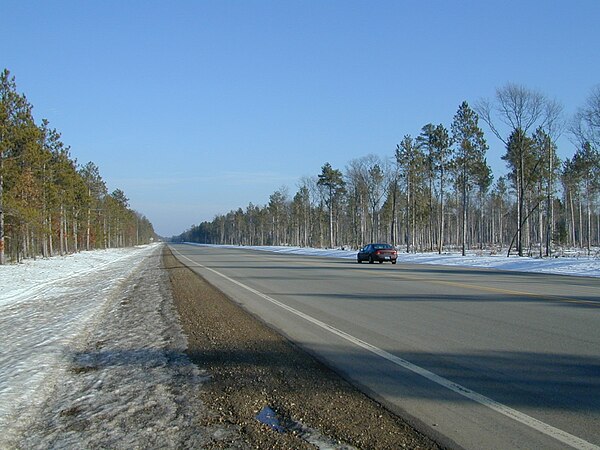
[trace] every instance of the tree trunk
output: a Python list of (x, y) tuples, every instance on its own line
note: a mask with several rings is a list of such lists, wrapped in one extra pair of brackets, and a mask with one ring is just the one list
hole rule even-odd
[(466, 180), (463, 179), (463, 197), (462, 202), (463, 206), (462, 217), (462, 256), (466, 256), (467, 229), (467, 210), (468, 206), (467, 189)]
[(54, 252), (53, 243), (53, 235), (52, 222), (52, 218), (51, 214), (48, 214), (48, 240), (49, 252), (49, 256), (53, 256)]
[(64, 254), (65, 241), (64, 236), (64, 217), (63, 206), (61, 203), (60, 207), (59, 228), (59, 235), (60, 251), (60, 255), (63, 256)]
[(432, 253), (434, 248), (433, 235), (433, 223), (434, 219), (433, 206), (433, 177), (430, 173), (429, 186), (429, 225), (428, 230), (429, 249)]
[(395, 179), (393, 184), (392, 201), (392, 208), (390, 232), (390, 242), (395, 248), (396, 242), (396, 235), (395, 231), (396, 223), (396, 207), (397, 179)]
[(0, 150), (0, 265), (5, 265), (5, 241), (4, 220), (3, 197), (3, 176), (4, 156), (4, 152)]
[(87, 215), (86, 234), (86, 250), (89, 251), (90, 249), (91, 228), (91, 211), (88, 207)]
[(410, 251), (410, 206), (411, 202), (410, 187), (409, 177), (407, 174), (407, 192), (406, 215), (405, 234), (406, 252), (409, 253)]
[(586, 180), (586, 184), (588, 184), (588, 186), (586, 186), (587, 196), (587, 206), (586, 204), (587, 210), (587, 251), (589, 257), (591, 254), (591, 232), (592, 234), (591, 225), (591, 195), (589, 185), (589, 181)]
[(484, 235), (483, 231), (484, 229), (483, 223), (484, 221), (484, 214), (483, 207), (484, 201), (483, 203), (484, 195), (483, 193), (480, 189), (479, 196), (479, 224), (478, 228), (479, 242), (479, 249), (483, 251)]
[(330, 246), (332, 249), (334, 245), (333, 230), (333, 194), (332, 189), (330, 186), (329, 199), (329, 222)]
[(523, 150), (521, 147), (520, 151), (519, 164), (518, 183), (519, 185), (518, 190), (518, 194), (517, 229), (517, 242), (518, 256), (523, 257), (523, 220), (524, 204), (525, 200), (524, 195), (524, 172)]
[[(542, 208), (539, 204), (538, 207), (538, 216), (539, 244), (539, 257), (542, 258), (543, 256), (543, 233), (544, 233)], [(540, 184), (539, 188), (540, 196), (542, 195), (542, 187)]]
[(78, 224), (77, 215), (73, 207), (73, 216), (72, 231), (72, 235), (74, 244), (74, 252), (77, 253), (78, 251)]
[(438, 254), (442, 254), (444, 242), (444, 228), (445, 224), (444, 219), (444, 184), (443, 171), (440, 177), (440, 219), (438, 243)]
[[(547, 199), (546, 212), (547, 216), (546, 231), (546, 237), (545, 242), (546, 246), (545, 255), (546, 257), (550, 257), (552, 252), (551, 247), (551, 242), (553, 233), (554, 221), (554, 216), (552, 196), (553, 178), (554, 169), (553, 166), (553, 159), (552, 155), (549, 150), (547, 158), (548, 158), (549, 171), (548, 174), (548, 182), (546, 192)], [(547, 147), (550, 149), (550, 146)]]
[(579, 197), (578, 206), (579, 224), (578, 222), (579, 227), (578, 240), (578, 248), (582, 248), (584, 244), (583, 235), (584, 237), (583, 228), (583, 207), (581, 198), (581, 194)]

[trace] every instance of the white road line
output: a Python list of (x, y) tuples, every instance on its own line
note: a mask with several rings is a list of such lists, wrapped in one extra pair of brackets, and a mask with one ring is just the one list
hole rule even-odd
[(183, 258), (195, 265), (211, 272), (244, 289), (306, 320), (311, 323), (340, 337), (397, 365), (413, 372), (448, 389), (491, 409), (574, 448), (584, 450), (600, 450), (600, 447), (507, 406), (438, 375), (351, 335), (287, 305), (215, 270), (192, 260), (174, 249), (172, 249)]

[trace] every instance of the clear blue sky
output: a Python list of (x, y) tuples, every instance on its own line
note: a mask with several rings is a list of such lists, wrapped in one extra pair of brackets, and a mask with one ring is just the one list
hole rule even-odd
[[(514, 81), (563, 102), (567, 114), (572, 114), (600, 79), (600, 1), (448, 1), (235, 1), (54, 1), (0, 0), (0, 69), (8, 68), (34, 107), (35, 120), (47, 118), (80, 163), (95, 161), (110, 189), (123, 188), (133, 208), (147, 215), (161, 236), (179, 234), (190, 226), (250, 203), (266, 204), (271, 193), (285, 184), (294, 195), (299, 177), (317, 175), (325, 161), (342, 170), (350, 160), (372, 153), (388, 158), (405, 134), (417, 135), (426, 122), (449, 124), (460, 103), (493, 96), (496, 88)], [(502, 144), (486, 132), (490, 147), (488, 157), (497, 178), (505, 172)], [(571, 156), (574, 147), (563, 137), (559, 154)]]

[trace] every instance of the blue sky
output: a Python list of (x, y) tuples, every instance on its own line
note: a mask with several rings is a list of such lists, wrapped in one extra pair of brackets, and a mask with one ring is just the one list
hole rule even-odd
[[(95, 161), (110, 189), (123, 188), (133, 208), (147, 215), (161, 236), (179, 234), (190, 226), (250, 203), (265, 204), (273, 191), (285, 185), (293, 196), (300, 177), (317, 175), (325, 161), (342, 170), (350, 160), (372, 153), (389, 158), (404, 134), (417, 135), (425, 123), (444, 123), (448, 128), (460, 103), (493, 96), (496, 89), (511, 81), (537, 90), (563, 103), (566, 113), (571, 115), (600, 80), (600, 1), (580, 1), (296, 1), (54, 1), (0, 0), (0, 69), (8, 68), (34, 107), (35, 119), (47, 118), (80, 163)], [(496, 177), (505, 173), (502, 144), (486, 131), (490, 147), (488, 158)], [(572, 156), (573, 146), (565, 136), (560, 141), (560, 155)]]

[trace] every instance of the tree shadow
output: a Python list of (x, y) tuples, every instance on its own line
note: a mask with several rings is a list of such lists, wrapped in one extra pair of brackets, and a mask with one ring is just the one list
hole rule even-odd
[[(316, 377), (323, 377), (324, 382), (336, 375), (328, 369), (334, 361), (346, 361), (340, 372), (366, 386), (378, 386), (382, 395), (396, 395), (400, 392), (407, 397), (453, 403), (472, 401), (445, 389), (398, 389), (394, 381), (405, 384), (408, 377), (421, 378), (403, 367), (390, 367), (390, 363), (375, 354), (343, 350), (342, 348), (328, 345), (311, 346), (311, 355), (323, 355), (317, 359), (306, 353), (292, 354), (289, 348), (268, 349), (272, 342), (256, 342), (245, 342), (242, 349), (237, 347), (188, 350), (184, 353), (149, 349), (121, 349), (80, 352), (73, 353), (74, 373), (84, 373), (116, 366), (138, 366), (144, 369), (165, 366), (185, 366), (193, 363), (210, 374), (215, 371), (233, 377), (246, 375), (254, 377), (259, 373), (266, 383), (277, 378), (286, 389), (307, 389), (301, 378), (310, 379), (315, 394), (326, 385), (314, 381)], [(450, 353), (440, 354), (411, 352), (405, 353), (385, 349), (390, 353), (460, 385), (500, 402), (516, 408), (522, 407), (596, 414), (600, 414), (600, 358), (547, 353), (497, 351), (484, 354), (479, 353), (465, 354)]]

